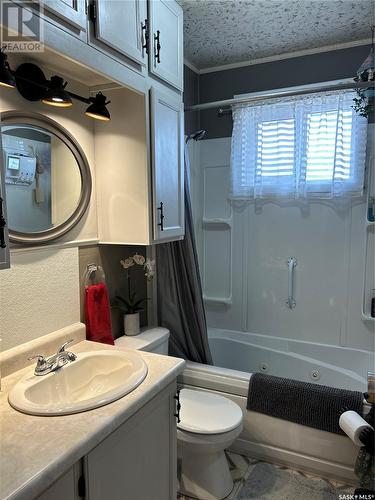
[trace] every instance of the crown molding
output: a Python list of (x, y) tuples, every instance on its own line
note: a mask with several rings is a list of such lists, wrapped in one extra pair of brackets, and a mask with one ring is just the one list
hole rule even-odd
[(335, 44), (317, 48), (313, 48), (304, 50), (285, 53), (267, 57), (250, 60), (246, 61), (199, 69), (189, 61), (185, 59), (184, 62), (189, 68), (198, 74), (203, 74), (233, 69), (267, 63), (282, 60), (310, 55), (338, 50), (346, 49), (359, 46), (367, 45), (371, 45), (371, 38), (367, 38), (350, 42)]
[(184, 65), (188, 67), (190, 69), (197, 74), (200, 74), (200, 70), (194, 65), (191, 62), (184, 58)]

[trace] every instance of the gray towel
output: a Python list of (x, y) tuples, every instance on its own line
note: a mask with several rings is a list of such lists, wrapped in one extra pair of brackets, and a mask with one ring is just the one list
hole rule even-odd
[(341, 389), (305, 382), (258, 373), (254, 373), (250, 379), (247, 406), (248, 410), (255, 411), (278, 418), (291, 421), (295, 423), (338, 434), (344, 434), (338, 423), (342, 408), (355, 411), (361, 414), (363, 402), (363, 396), (362, 392)]

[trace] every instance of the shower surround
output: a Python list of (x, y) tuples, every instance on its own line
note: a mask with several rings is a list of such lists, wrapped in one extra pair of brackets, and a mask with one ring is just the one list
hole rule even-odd
[[(367, 317), (369, 293), (375, 286), (374, 252), (375, 232), (372, 227), (366, 227), (366, 197), (346, 202), (317, 201), (298, 204), (292, 201), (284, 203), (230, 203), (228, 199), (230, 152), (230, 138), (202, 140), (199, 144), (192, 144), (190, 149), (192, 202), (208, 324), (209, 328), (218, 328), (230, 331), (251, 332), (269, 339), (287, 339), (316, 344), (357, 349), (373, 354), (375, 321)], [(294, 296), (297, 306), (291, 309), (288, 305), (288, 260), (291, 256), (297, 259), (297, 265), (294, 269)], [(373, 168), (373, 147), (372, 140), (374, 125), (369, 127), (369, 141), (367, 153), (367, 173)], [(374, 174), (366, 183), (366, 195), (375, 189)]]

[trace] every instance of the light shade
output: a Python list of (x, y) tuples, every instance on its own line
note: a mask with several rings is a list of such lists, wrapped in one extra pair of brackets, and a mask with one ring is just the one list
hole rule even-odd
[(53, 76), (50, 81), (45, 95), (42, 100), (43, 103), (49, 105), (57, 107), (72, 107), (72, 100), (71, 98), (65, 89), (66, 84), (61, 77), (57, 76)]
[(0, 85), (4, 87), (11, 88), (15, 88), (16, 86), (16, 82), (15, 78), (10, 69), (6, 54), (0, 51)]
[(106, 102), (106, 97), (100, 92), (94, 97), (96, 98), (91, 98), (92, 102), (89, 106), (85, 112), (86, 115), (94, 119), (105, 121), (110, 121), (110, 114), (106, 106), (110, 101)]

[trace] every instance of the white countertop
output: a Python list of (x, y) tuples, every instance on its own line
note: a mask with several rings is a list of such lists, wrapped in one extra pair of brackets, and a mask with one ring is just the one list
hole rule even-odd
[[(32, 366), (13, 373), (2, 379), (0, 397), (0, 500), (10, 499), (30, 500), (39, 495), (60, 476), (170, 383), (182, 372), (185, 362), (181, 359), (138, 351), (148, 366), (148, 373), (144, 381), (131, 393), (108, 405), (89, 411), (72, 415), (51, 417), (26, 415), (15, 410), (9, 405), (7, 397), (9, 390), (27, 371), (32, 371)], [(116, 347), (87, 341), (82, 341), (71, 349), (77, 353), (87, 351), (107, 349), (116, 349)]]

